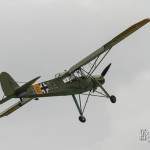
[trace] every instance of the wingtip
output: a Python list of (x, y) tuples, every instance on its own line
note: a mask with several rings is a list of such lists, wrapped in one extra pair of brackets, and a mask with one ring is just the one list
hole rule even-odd
[(141, 21), (146, 22), (148, 22), (146, 23), (150, 22), (150, 18), (146, 18)]

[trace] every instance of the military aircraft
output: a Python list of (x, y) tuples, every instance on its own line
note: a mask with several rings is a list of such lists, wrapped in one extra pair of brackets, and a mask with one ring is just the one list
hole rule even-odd
[[(102, 62), (108, 53), (110, 52), (111, 48), (123, 40), (131, 34), (149, 22), (150, 22), (150, 18), (146, 18), (133, 25), (118, 35), (110, 41), (89, 55), (74, 65), (69, 69), (64, 71), (63, 73), (59, 73), (55, 75), (55, 78), (50, 80), (39, 83), (34, 83), (41, 77), (37, 77), (29, 81), (20, 86), (18, 84), (8, 73), (4, 72), (0, 73), (0, 81), (1, 85), (4, 95), (0, 103), (2, 104), (9, 100), (13, 98), (18, 98), (19, 101), (7, 109), (0, 113), (0, 118), (8, 115), (15, 111), (32, 100), (37, 100), (41, 97), (60, 96), (65, 96), (70, 95), (73, 99), (79, 113), (79, 120), (83, 123), (87, 120), (83, 115), (90, 96), (94, 96), (105, 97), (109, 99), (112, 103), (116, 103), (116, 98), (114, 95), (110, 95), (103, 86), (105, 82), (105, 76), (109, 69), (111, 65), (111, 63), (107, 66), (105, 68), (99, 75), (93, 75), (94, 72)], [(81, 99), (82, 94), (86, 96), (86, 101), (82, 105), (83, 101)]]

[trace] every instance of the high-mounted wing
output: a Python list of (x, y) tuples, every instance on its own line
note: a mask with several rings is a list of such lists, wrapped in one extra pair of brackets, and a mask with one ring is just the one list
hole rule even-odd
[(150, 22), (150, 18), (146, 18), (148, 19), (145, 19), (133, 25), (118, 35), (110, 41), (104, 45), (100, 48), (95, 51), (80, 61), (76, 64), (71, 67), (66, 73), (66, 74), (70, 74), (74, 72), (83, 66), (87, 64), (93, 60), (98, 57), (105, 52), (109, 50), (114, 46), (120, 42), (134, 32), (149, 22)]
[(0, 114), (0, 118), (6, 116), (7, 116), (12, 113), (18, 109), (32, 100), (34, 98), (23, 98), (21, 103), (21, 101), (20, 101), (11, 106), (2, 112)]

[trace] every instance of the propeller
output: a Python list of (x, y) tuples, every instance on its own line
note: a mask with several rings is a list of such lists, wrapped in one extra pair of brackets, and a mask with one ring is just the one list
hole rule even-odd
[(108, 71), (111, 65), (111, 63), (107, 66), (106, 67), (103, 71), (102, 70), (101, 76), (104, 77)]

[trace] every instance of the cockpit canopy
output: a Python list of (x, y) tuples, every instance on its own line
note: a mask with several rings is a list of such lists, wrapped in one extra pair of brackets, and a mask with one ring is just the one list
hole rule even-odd
[[(62, 78), (62, 79), (64, 83), (67, 83), (67, 82), (72, 82), (73, 80), (77, 80), (78, 78), (81, 78), (81, 77), (84, 78), (84, 75), (82, 75), (77, 72), (75, 72), (71, 74), (69, 76), (66, 76), (65, 74), (66, 74), (67, 70), (65, 70), (64, 72), (61, 73), (59, 73), (55, 75), (55, 78)], [(65, 76), (64, 76), (65, 75)]]
[(63, 70), (65, 71), (61, 73), (57, 73), (55, 76), (55, 78), (59, 78), (64, 76), (66, 74), (67, 70)]

